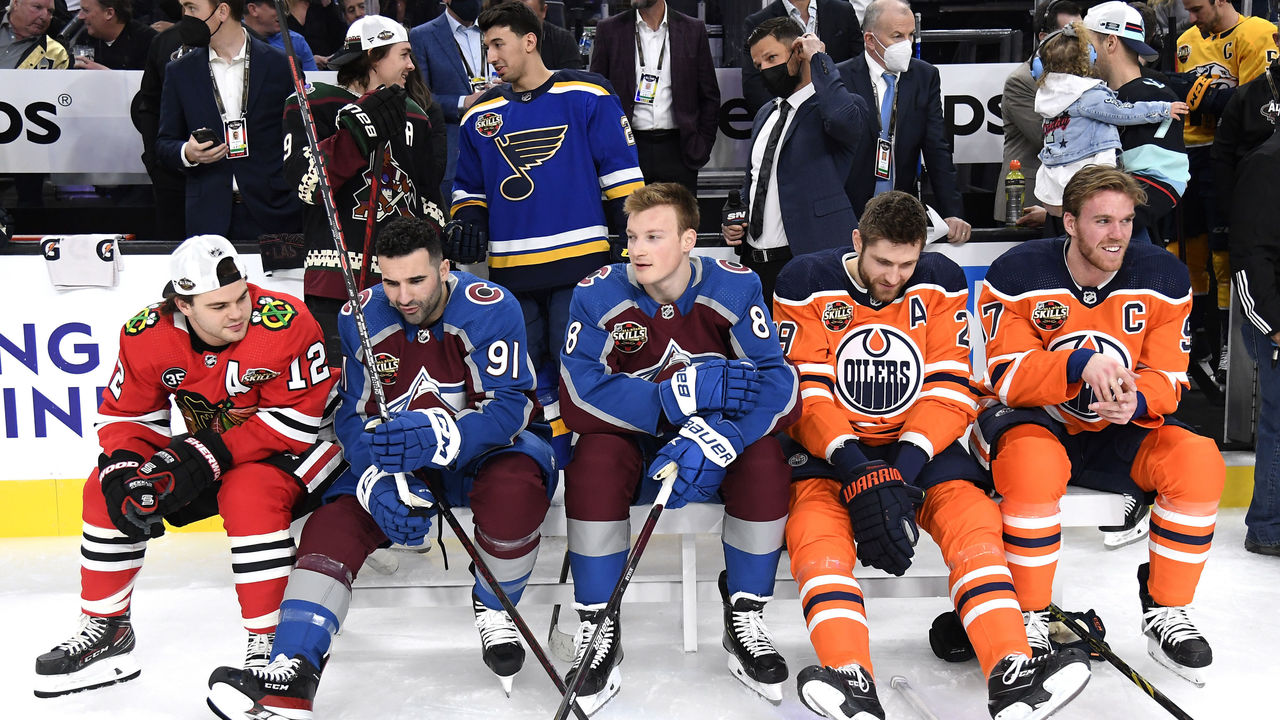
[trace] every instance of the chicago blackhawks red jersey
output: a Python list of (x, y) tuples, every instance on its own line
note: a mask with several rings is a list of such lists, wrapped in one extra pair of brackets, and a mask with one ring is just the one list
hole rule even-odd
[(938, 253), (923, 253), (913, 275), (895, 299), (887, 303), (877, 301), (855, 279), (851, 270), (858, 255), (843, 247), (797, 257), (779, 275), (774, 300), (779, 335), (786, 356), (800, 373), (803, 415), (788, 432), (811, 452), (829, 459), (833, 450), (851, 438), (873, 446), (900, 440), (920, 446), (931, 458), (959, 438), (976, 417), (978, 406), (970, 379), (967, 281), (958, 265)]
[(247, 284), (252, 310), (246, 337), (220, 349), (196, 349), (186, 317), (179, 312), (163, 313), (155, 303), (128, 320), (121, 330), (118, 361), (104, 394), (97, 428), (100, 445), (107, 454), (124, 448), (146, 457), (170, 442), (170, 398), (181, 414), (188, 433), (210, 428), (220, 433), (236, 464), (263, 459), (284, 452), (301, 453), (317, 441), (335, 378), (327, 366), (323, 337), (318, 324), (300, 300)]
[(1187, 386), (1187, 370), (1191, 340), (1189, 322), (1191, 295), (1187, 269), (1176, 256), (1147, 243), (1130, 244), (1119, 271), (1099, 287), (1080, 287), (1066, 268), (1066, 238), (1029, 241), (1005, 253), (992, 264), (980, 288), (978, 311), (986, 340), (985, 386), (1009, 407), (1043, 407), (1051, 416), (1064, 423), (1070, 433), (1101, 430), (1110, 424), (1088, 408), (1096, 400), (1090, 387), (1078, 379), (1070, 380), (1068, 366), (1074, 352), (1082, 353), (1072, 365), (1079, 366), (1092, 351), (1113, 357), (1138, 375), (1137, 385), (1146, 409), (1130, 421), (1143, 427), (1157, 427), (1176, 409), (1182, 389)]

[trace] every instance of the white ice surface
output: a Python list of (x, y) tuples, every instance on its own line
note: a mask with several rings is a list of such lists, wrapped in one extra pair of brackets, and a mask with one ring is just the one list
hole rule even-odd
[[(217, 534), (171, 535), (153, 543), (135, 592), (134, 617), (142, 675), (132, 682), (54, 699), (36, 699), (31, 692), (34, 658), (74, 632), (78, 608), (78, 538), (0, 540), (0, 619), (4, 624), (0, 655), (0, 718), (100, 719), (213, 718), (204, 703), (207, 676), (216, 665), (240, 663), (244, 646), (227, 558), (227, 540)], [(1215, 661), (1206, 673), (1208, 686), (1198, 690), (1150, 660), (1140, 633), (1134, 567), (1146, 557), (1146, 543), (1105, 553), (1098, 532), (1068, 529), (1060, 569), (1066, 584), (1065, 605), (1070, 609), (1096, 608), (1108, 624), (1108, 638), (1116, 652), (1197, 720), (1280, 718), (1275, 699), (1280, 643), (1280, 561), (1243, 551), (1243, 510), (1225, 510), (1219, 516), (1214, 547), (1197, 594), (1194, 617), (1214, 647)], [(316, 718), (551, 718), (559, 696), (530, 655), (509, 700), (481, 662), (469, 607), (353, 608), (336, 646), (316, 700)], [(734, 720), (813, 717), (798, 700), (793, 679), (785, 684), (783, 705), (775, 707), (754, 696), (729, 675), (720, 643), (720, 604), (700, 603), (699, 653), (681, 653), (677, 604), (628, 603), (623, 615), (623, 689), (596, 719), (673, 718)], [(944, 598), (903, 600), (873, 598), (868, 601), (876, 675), (889, 718), (907, 720), (919, 717), (888, 684), (892, 675), (904, 674), (943, 720), (986, 720), (985, 685), (975, 662), (953, 666), (934, 658), (927, 643), (927, 627), (948, 606)], [(1106, 663), (1094, 663), (1092, 680), (1081, 696), (1056, 717), (1107, 720), (1159, 719), (1171, 716)], [(796, 599), (771, 602), (766, 616), (794, 675), (814, 660)], [(676, 547), (657, 538), (640, 570), (672, 564)], [(549, 541), (536, 572), (539, 577), (555, 576), (564, 544)], [(545, 634), (550, 607), (521, 605), (537, 635)], [(402, 555), (402, 573), (441, 562), (438, 551), (424, 556)], [(718, 542), (709, 536), (700, 540), (699, 555), (713, 558)], [(460, 548), (451, 548), (452, 563), (466, 567)]]

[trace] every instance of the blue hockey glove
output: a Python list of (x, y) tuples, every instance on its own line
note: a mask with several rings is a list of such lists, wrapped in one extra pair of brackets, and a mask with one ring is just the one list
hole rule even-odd
[(389, 422), (373, 425), (370, 446), (371, 459), (374, 465), (390, 473), (411, 472), (429, 466), (437, 468), (447, 468), (457, 459), (461, 442), (460, 433), (450, 413), (441, 408), (436, 407), (393, 413)]
[(909, 568), (919, 534), (915, 521), (915, 508), (923, 502), (924, 494), (920, 489), (905, 483), (897, 469), (879, 460), (866, 461), (851, 467), (841, 467), (840, 449), (833, 456), (833, 462), (840, 471), (842, 484), (841, 497), (848, 511), (859, 560), (864, 564), (900, 576)]
[[(399, 544), (413, 546), (422, 544), (430, 529), (435, 499), (425, 483), (412, 475), (387, 473), (371, 465), (362, 475), (357, 485), (356, 498), (374, 520), (390, 541)], [(403, 487), (403, 496), (415, 504), (411, 508), (402, 498), (401, 483)]]
[(730, 418), (740, 417), (753, 409), (761, 386), (754, 364), (747, 360), (728, 361), (717, 358), (696, 365), (684, 367), (669, 379), (659, 383), (659, 399), (665, 415), (672, 423), (681, 424), (691, 416), (699, 414), (721, 413)]
[(714, 500), (725, 476), (725, 470), (743, 450), (743, 437), (735, 426), (716, 414), (705, 419), (695, 416), (686, 421), (677, 436), (659, 451), (648, 471), (651, 477), (673, 460), (679, 465), (677, 477), (673, 482), (671, 496), (665, 507), (673, 509), (681, 507), (690, 502), (704, 502)]
[(454, 263), (463, 264), (479, 263), (486, 258), (488, 241), (487, 229), (483, 223), (477, 221), (453, 220), (444, 227), (443, 244), (444, 256)]

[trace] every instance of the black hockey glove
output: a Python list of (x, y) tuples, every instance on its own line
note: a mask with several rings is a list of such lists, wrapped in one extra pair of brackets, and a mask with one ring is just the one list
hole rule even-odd
[(137, 476), (138, 468), (145, 462), (142, 456), (127, 450), (118, 450), (109, 456), (103, 453), (99, 459), (99, 481), (105, 499), (107, 511), (113, 525), (132, 540), (154, 539), (164, 534), (163, 518), (155, 512), (155, 494), (150, 492), (151, 513), (130, 515), (130, 505), (142, 507), (148, 500), (142, 487), (135, 487), (139, 480)]
[(453, 220), (444, 227), (444, 253), (446, 258), (456, 264), (468, 264), (481, 262), (486, 258), (488, 241), (486, 228), (479, 222), (460, 220)]
[(837, 463), (842, 475), (841, 499), (847, 507), (859, 559), (865, 565), (877, 568), (900, 577), (910, 566), (919, 533), (914, 517), (916, 507), (923, 502), (923, 491), (905, 483), (897, 469), (879, 460), (871, 460), (846, 469)]
[(407, 96), (404, 88), (395, 85), (381, 87), (340, 108), (337, 114), (338, 125), (348, 131), (356, 142), (358, 148), (363, 155), (369, 155), (380, 143), (404, 134), (407, 120)]
[(625, 264), (629, 262), (628, 243), (626, 238), (610, 235), (608, 239), (610, 250), (609, 263), (614, 264), (621, 263)]
[(138, 469), (138, 478), (152, 482), (158, 497), (159, 513), (166, 514), (184, 507), (220, 478), (231, 467), (232, 457), (221, 437), (215, 431), (204, 429), (192, 435), (175, 437), (169, 447), (156, 452), (147, 462)]

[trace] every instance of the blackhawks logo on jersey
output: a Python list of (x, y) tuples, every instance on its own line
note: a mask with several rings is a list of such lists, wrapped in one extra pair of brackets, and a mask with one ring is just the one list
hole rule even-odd
[(124, 325), (125, 334), (129, 336), (134, 336), (139, 334), (148, 328), (154, 326), (159, 319), (158, 304), (152, 304), (141, 311), (126, 321)]
[(252, 312), (251, 322), (272, 331), (287, 329), (299, 312), (288, 302), (265, 296), (258, 298), (259, 307)]
[(562, 146), (567, 130), (567, 124), (551, 127), (526, 130), (507, 134), (496, 139), (495, 143), (499, 151), (514, 173), (502, 180), (499, 189), (505, 199), (513, 202), (525, 199), (533, 193), (535, 185), (528, 171), (552, 158)]
[(257, 407), (239, 408), (234, 406), (231, 400), (227, 398), (215, 403), (196, 393), (179, 389), (174, 396), (174, 401), (183, 417), (188, 431), (192, 433), (210, 428), (219, 433), (242, 424), (256, 412)]

